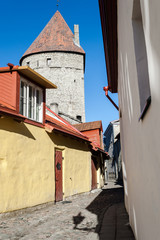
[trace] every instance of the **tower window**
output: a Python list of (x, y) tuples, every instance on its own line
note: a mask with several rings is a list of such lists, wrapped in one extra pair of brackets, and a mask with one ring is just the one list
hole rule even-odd
[(51, 64), (51, 58), (47, 58), (47, 66), (50, 66)]
[(82, 121), (82, 116), (78, 115), (76, 116), (77, 120)]
[(30, 66), (30, 62), (28, 62), (30, 61), (26, 62), (27, 66)]

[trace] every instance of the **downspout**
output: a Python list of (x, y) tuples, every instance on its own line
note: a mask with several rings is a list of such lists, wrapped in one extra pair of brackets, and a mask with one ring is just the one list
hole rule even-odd
[(11, 72), (10, 72), (12, 75), (12, 70), (14, 66), (14, 64), (10, 63), (7, 64), (10, 69)]
[(11, 71), (14, 66), (14, 64), (10, 63), (7, 64), (9, 67)]
[(119, 112), (119, 108), (114, 101), (110, 98), (108, 94), (109, 86), (105, 87), (103, 89), (105, 92), (106, 97), (108, 98), (110, 102), (114, 105), (114, 106)]

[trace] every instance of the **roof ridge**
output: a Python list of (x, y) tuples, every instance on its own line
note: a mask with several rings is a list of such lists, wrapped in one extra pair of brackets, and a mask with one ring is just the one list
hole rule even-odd
[(74, 125), (79, 131), (83, 131), (95, 129), (99, 129), (100, 128), (103, 133), (102, 121), (100, 120), (96, 121), (88, 122), (78, 124), (74, 124)]
[(57, 114), (47, 107), (45, 108), (49, 111), (62, 121), (71, 128), (75, 131), (84, 136), (84, 134), (82, 133), (76, 128), (71, 124)]
[(74, 135), (74, 136), (82, 139), (86, 141), (90, 142), (89, 138), (83, 134), (78, 133), (80, 132), (74, 131), (72, 131), (74, 130), (68, 127), (70, 126), (64, 124), (66, 123), (62, 122), (61, 122), (46, 114), (46, 120), (49, 122), (44, 125), (49, 126), (47, 125), (51, 126), (54, 129), (64, 132), (68, 133), (69, 134)]

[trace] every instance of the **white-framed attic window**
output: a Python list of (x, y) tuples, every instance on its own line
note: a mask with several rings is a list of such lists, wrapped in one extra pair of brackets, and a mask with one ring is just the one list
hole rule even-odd
[(23, 81), (21, 78), (20, 85), (20, 114), (21, 114), (30, 119), (41, 123), (43, 122), (43, 92), (41, 88), (32, 83), (28, 81), (23, 79)]

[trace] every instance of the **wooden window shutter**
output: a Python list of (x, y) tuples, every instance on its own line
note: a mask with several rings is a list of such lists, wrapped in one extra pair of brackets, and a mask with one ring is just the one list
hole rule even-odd
[(13, 72), (11, 73), (0, 73), (0, 105), (4, 106), (11, 109), (16, 110), (16, 90), (17, 76), (17, 72)]

